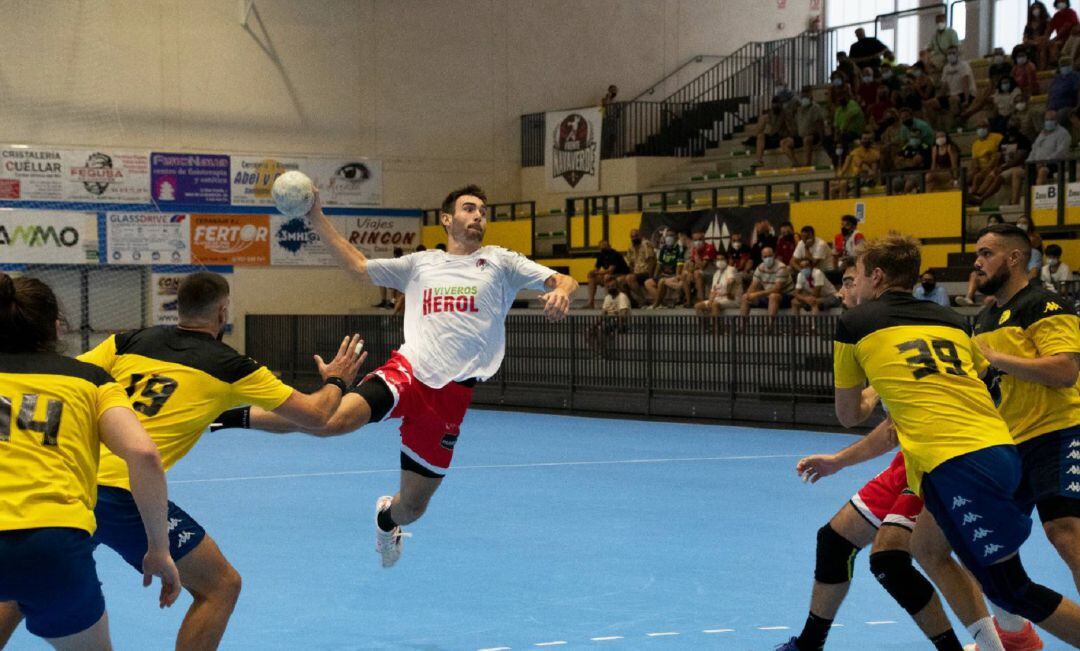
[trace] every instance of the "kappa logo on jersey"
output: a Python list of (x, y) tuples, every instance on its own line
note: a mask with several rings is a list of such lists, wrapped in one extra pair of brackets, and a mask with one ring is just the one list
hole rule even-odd
[(971, 500), (968, 499), (961, 496), (957, 496), (953, 498), (952, 509), (955, 510), (966, 505), (971, 503)]
[(968, 525), (973, 523), (979, 520), (983, 517), (974, 513), (969, 512), (964, 515), (963, 521), (963, 525)]
[(972, 537), (973, 541), (977, 541), (987, 536), (994, 531), (983, 528), (977, 528), (974, 532)]
[(552, 178), (562, 177), (571, 187), (575, 187), (585, 175), (595, 176), (598, 156), (595, 133), (590, 122), (582, 115), (574, 113), (565, 117), (557, 126), (553, 135), (552, 154)]
[(422, 314), (425, 316), (438, 313), (479, 313), (476, 303), (477, 287), (473, 286), (464, 286), (462, 287), (444, 287), (424, 289), (422, 296)]
[(984, 557), (987, 557), (999, 551), (1003, 548), (1001, 545), (993, 544), (987, 544), (984, 548)]
[(1048, 313), (1052, 311), (1059, 311), (1062, 309), (1060, 305), (1053, 301), (1048, 301), (1044, 309), (1044, 313)]
[(1006, 309), (1002, 314), (998, 321), (998, 325), (1004, 325), (1011, 317), (1011, 310)]

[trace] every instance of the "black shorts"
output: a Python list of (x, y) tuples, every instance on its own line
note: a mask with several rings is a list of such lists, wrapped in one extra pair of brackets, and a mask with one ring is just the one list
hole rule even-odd
[[(140, 572), (148, 546), (144, 527), (132, 494), (127, 489), (98, 485), (98, 500), (95, 510), (97, 529), (94, 535), (94, 543), (107, 545), (119, 554), (127, 563)], [(181, 508), (169, 500), (168, 511), (170, 555), (177, 562), (198, 546), (206, 535), (204, 528)]]
[(778, 134), (764, 134), (765, 149), (774, 149), (779, 148), (782, 137)]
[(1043, 434), (1017, 445), (1023, 468), (1021, 483), (1017, 493), (1017, 500), (1029, 513), (1034, 509), (1038, 510), (1040, 519), (1043, 523), (1065, 517), (1080, 517), (1080, 425), (1066, 429)]
[(640, 273), (632, 274), (638, 284), (644, 284), (648, 279), (652, 277), (651, 273), (644, 272)]

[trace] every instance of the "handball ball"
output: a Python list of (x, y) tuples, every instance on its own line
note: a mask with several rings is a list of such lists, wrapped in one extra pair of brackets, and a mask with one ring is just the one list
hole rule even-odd
[(301, 172), (297, 171), (288, 171), (276, 178), (272, 186), (272, 196), (278, 210), (283, 214), (290, 217), (298, 217), (306, 215), (312, 207), (314, 202), (314, 186), (310, 178)]

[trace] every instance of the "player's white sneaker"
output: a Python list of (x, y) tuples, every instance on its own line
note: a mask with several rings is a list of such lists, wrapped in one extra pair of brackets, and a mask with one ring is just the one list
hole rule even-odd
[(381, 496), (376, 503), (376, 551), (381, 557), (382, 567), (387, 568), (391, 567), (400, 559), (405, 538), (411, 535), (402, 531), (400, 526), (395, 527), (392, 531), (387, 532), (382, 530), (378, 524), (378, 514), (382, 511), (390, 508), (392, 501), (392, 496)]

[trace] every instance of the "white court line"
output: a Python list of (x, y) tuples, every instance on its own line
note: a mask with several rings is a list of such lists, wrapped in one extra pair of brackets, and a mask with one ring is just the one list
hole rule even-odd
[(493, 647), (489, 648), (480, 649), (477, 651), (511, 651), (511, 647)]
[[(453, 467), (451, 471), (495, 469), (510, 469), (579, 466), (607, 465), (650, 464), (719, 461), (756, 460), (770, 459), (800, 458), (806, 455), (792, 454), (780, 454), (776, 455), (753, 455), (675, 458), (655, 458), (616, 460), (549, 462), (522, 464), (502, 464), (462, 466)], [(362, 475), (377, 474), (400, 473), (400, 467), (391, 469), (381, 469), (280, 474), (276, 475), (258, 475), (231, 477), (178, 480), (170, 480), (169, 484), (185, 484), (287, 479)]]
[(789, 630), (789, 626), (762, 626), (756, 628), (762, 631), (783, 630)]
[(720, 628), (722, 629), (707, 629), (703, 630), (703, 633), (712, 634), (725, 633), (730, 632), (734, 632), (734, 629)]
[(605, 637), (594, 637), (590, 639), (593, 641), (610, 641), (624, 639), (624, 636), (607, 636)]
[(885, 625), (896, 624), (897, 622), (890, 620), (883, 620), (879, 621), (869, 621), (865, 623), (870, 626)]
[(654, 632), (652, 633), (647, 633), (647, 636), (652, 637), (675, 636), (679, 635), (679, 632)]
[(537, 643), (533, 645), (539, 647), (543, 647), (560, 646), (568, 644), (566, 641), (553, 641), (551, 642)]

